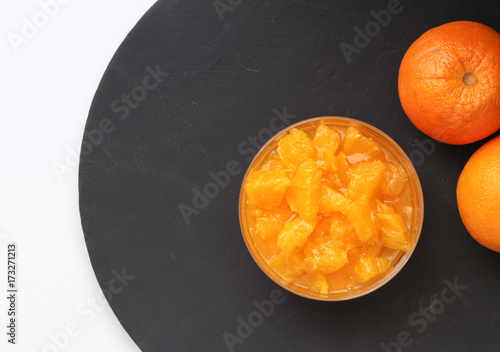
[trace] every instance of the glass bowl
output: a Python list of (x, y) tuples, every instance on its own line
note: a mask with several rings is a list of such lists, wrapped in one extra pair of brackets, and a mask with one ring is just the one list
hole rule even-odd
[[(312, 299), (326, 301), (338, 301), (351, 299), (363, 296), (381, 287), (392, 279), (404, 266), (408, 261), (416, 246), (422, 229), (424, 209), (423, 194), (418, 176), (409, 158), (396, 142), (383, 132), (369, 124), (350, 118), (328, 116), (308, 119), (290, 126), (278, 133), (265, 144), (256, 155), (250, 165), (243, 179), (239, 201), (239, 217), (242, 234), (248, 250), (257, 264), (268, 277), (285, 289), (300, 296)], [(410, 245), (408, 251), (397, 251), (392, 258), (390, 267), (388, 271), (372, 280), (348, 290), (337, 291), (323, 294), (286, 281), (269, 266), (254, 245), (248, 225), (246, 208), (247, 202), (244, 186), (248, 176), (253, 170), (258, 169), (269, 153), (277, 148), (278, 141), (286, 135), (289, 130), (296, 128), (307, 133), (313, 131), (320, 123), (332, 127), (346, 128), (350, 126), (356, 127), (362, 134), (373, 139), (376, 143), (396, 160), (405, 169), (410, 184), (413, 212), (410, 224)]]

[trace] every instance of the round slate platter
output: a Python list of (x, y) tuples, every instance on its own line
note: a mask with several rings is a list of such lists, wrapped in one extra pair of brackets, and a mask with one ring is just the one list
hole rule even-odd
[[(469, 156), (483, 143), (457, 147), (439, 144), (418, 131), (405, 116), (398, 99), (397, 78), (399, 65), (406, 49), (419, 35), (430, 28), (449, 21), (465, 19), (479, 21), (500, 31), (500, 3), (496, 1), (332, 1), (326, 0), (192, 1), (158, 1), (130, 33), (107, 68), (93, 101), (83, 139), (79, 179), (81, 220), (89, 253), (95, 274), (118, 319), (143, 352), (187, 351), (499, 351), (500, 312), (498, 271), (500, 255), (478, 245), (467, 233), (459, 217), (455, 197), (456, 180)], [(406, 267), (386, 286), (364, 297), (350, 301), (329, 303), (303, 299), (281, 289), (262, 273), (248, 253), (240, 233), (237, 208), (241, 179), (254, 151), (270, 136), (270, 128), (279, 129), (303, 119), (328, 115), (346, 116), (363, 120), (385, 131), (405, 150), (415, 164), (423, 186), (425, 201), (425, 220), (420, 242)], [(198, 195), (204, 190), (210, 192), (210, 199)], [(360, 31), (372, 35), (364, 42)]]

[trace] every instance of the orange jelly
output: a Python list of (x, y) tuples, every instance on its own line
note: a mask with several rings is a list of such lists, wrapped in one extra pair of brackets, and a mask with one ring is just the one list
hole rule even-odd
[(413, 215), (411, 184), (407, 174), (395, 157), (373, 139), (362, 134), (360, 130), (352, 126), (330, 126), (319, 124), (307, 131), (294, 128), (287, 133), (257, 166), (248, 173), (243, 189), (246, 195), (245, 214), (250, 237), (257, 251), (268, 266), (286, 282), (322, 294), (344, 291), (350, 291), (375, 279), (388, 271), (397, 253), (407, 251), (410, 246), (410, 231)]

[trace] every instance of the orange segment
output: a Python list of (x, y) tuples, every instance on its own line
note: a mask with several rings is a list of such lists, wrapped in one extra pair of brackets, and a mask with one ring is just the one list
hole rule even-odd
[(283, 252), (290, 253), (297, 247), (302, 247), (307, 240), (308, 236), (312, 233), (316, 224), (316, 220), (310, 221), (305, 220), (300, 218), (296, 218), (296, 219), (290, 222), (286, 223), (281, 231), (278, 236), (278, 245)]
[(346, 156), (348, 160), (352, 165), (360, 161), (366, 161), (372, 158), (378, 158), (382, 155), (382, 151), (374, 140), (368, 137), (363, 136), (356, 127), (349, 127), (346, 131), (341, 150)]
[(344, 241), (347, 237), (352, 231), (351, 227), (345, 217), (341, 215), (332, 216), (330, 220), (330, 227), (329, 238), (332, 240), (339, 240)]
[(342, 291), (346, 290), (349, 291), (355, 288), (356, 285), (359, 285), (359, 283), (353, 276), (353, 272), (354, 264), (348, 262), (344, 267), (337, 271), (326, 275), (329, 285), (330, 292), (338, 291)]
[(318, 212), (321, 200), (321, 173), (313, 159), (309, 159), (298, 167), (297, 171), (292, 180), (292, 183), (286, 194), (286, 199), (290, 205), (292, 210), (297, 213), (304, 219), (314, 219)]
[(327, 148), (335, 154), (337, 151), (341, 141), (341, 137), (340, 133), (333, 129), (321, 123), (317, 128), (313, 142), (314, 146), (321, 148)]
[(347, 255), (347, 251), (343, 249), (337, 248), (336, 244), (332, 242), (328, 242), (324, 243), (307, 243), (304, 249), (306, 267), (313, 271), (319, 271), (325, 273), (331, 273), (336, 271), (343, 267), (348, 262)]
[(346, 188), (348, 184), (349, 180), (349, 178), (350, 166), (345, 155), (341, 150), (336, 156), (337, 171), (335, 173), (337, 176), (342, 186), (342, 188)]
[(291, 282), (297, 277), (305, 272), (306, 268), (303, 258), (296, 254), (281, 252), (269, 260), (269, 264), (274, 270), (277, 273), (287, 281)]
[(362, 195), (360, 198), (353, 202), (353, 204), (349, 207), (349, 211), (346, 215), (350, 225), (354, 230), (358, 237), (360, 241), (365, 242), (374, 236), (379, 231), (379, 227), (375, 217), (372, 213), (368, 200), (367, 195)]
[(308, 286), (314, 291), (324, 294), (327, 294), (329, 291), (329, 286), (328, 281), (325, 275), (323, 274), (313, 274), (310, 278)]
[(289, 177), (289, 170), (283, 169), (285, 170), (261, 171), (253, 171), (248, 177), (245, 187), (247, 194), (249, 204), (266, 209), (274, 209), (280, 206), (283, 200), (286, 191), (291, 184), (291, 180)]
[(252, 240), (257, 250), (260, 254), (266, 261), (281, 252), (281, 250), (277, 244), (277, 237), (271, 237), (264, 239), (257, 235), (253, 235)]
[(327, 242), (330, 240), (331, 220), (329, 217), (323, 217), (325, 218), (320, 218), (317, 222), (315, 227), (312, 233), (308, 239), (308, 242), (314, 242), (318, 241)]
[(375, 239), (371, 238), (373, 239), (367, 242), (363, 243), (362, 244), (362, 245), (354, 249), (357, 251), (358, 255), (359, 256), (363, 255), (368, 256), (373, 256), (375, 257), (380, 256), (384, 248), (382, 243), (379, 239)]
[(345, 216), (341, 215), (333, 215), (331, 218), (329, 236), (330, 240), (334, 243), (337, 248), (341, 248), (346, 250), (350, 250), (354, 247), (360, 246), (361, 243), (352, 229), (350, 225)]
[(344, 190), (344, 186), (343, 183), (340, 178), (339, 175), (333, 173), (329, 173), (323, 180), (323, 184), (328, 187), (338, 191), (343, 190)]
[(405, 251), (409, 249), (409, 229), (400, 214), (396, 213), (393, 208), (381, 202), (377, 202), (380, 211), (377, 215), (381, 225), (380, 235), (384, 246), (388, 248), (401, 250)]
[(275, 151), (273, 151), (269, 156), (267, 161), (261, 166), (260, 171), (269, 171), (287, 169), (286, 165), (279, 159), (278, 159), (277, 155)]
[(333, 212), (337, 211), (343, 213), (341, 214), (348, 215), (350, 206), (353, 202), (341, 193), (327, 186), (323, 185), (321, 188), (322, 196), (320, 206), (320, 212)]
[(347, 252), (342, 242), (338, 239), (332, 241), (330, 234), (332, 225), (330, 218), (324, 218), (319, 221), (304, 247), (305, 262), (307, 267), (310, 272), (330, 273), (338, 270), (347, 263)]
[(274, 211), (260, 211), (256, 216), (255, 224), (256, 234), (257, 235), (264, 239), (277, 236), (285, 224), (290, 218), (292, 216), (292, 212), (289, 205), (284, 201), (280, 208)]
[(343, 175), (348, 175), (350, 167), (350, 166), (347, 159), (345, 154), (341, 151), (336, 155), (338, 166), (338, 174)]
[(347, 190), (347, 196), (353, 200), (357, 199), (363, 194), (371, 199), (379, 187), (383, 178), (385, 167), (384, 163), (378, 160), (371, 162), (361, 162), (353, 166), (350, 173), (350, 181)]
[(300, 164), (314, 157), (314, 149), (311, 141), (305, 133), (297, 129), (291, 129), (289, 133), (278, 142), (277, 152), (281, 160), (289, 169), (296, 170)]
[(386, 258), (366, 256), (361, 256), (358, 262), (354, 268), (354, 273), (357, 280), (361, 283), (367, 282), (375, 277), (388, 271), (390, 267), (390, 261)]
[(316, 147), (316, 163), (318, 167), (322, 172), (326, 174), (330, 172), (337, 171), (338, 167), (338, 162), (335, 154), (332, 149), (328, 148), (320, 148)]
[(335, 154), (339, 147), (341, 141), (341, 137), (340, 133), (333, 129), (328, 127), (323, 124), (320, 124), (317, 129), (313, 140), (313, 144), (316, 149), (316, 161), (319, 167), (322, 171), (326, 173), (337, 170), (337, 160)]
[(400, 165), (393, 163), (387, 163), (386, 166), (383, 179), (383, 183), (381, 189), (382, 193), (392, 197), (396, 197), (400, 195), (409, 181), (405, 171)]

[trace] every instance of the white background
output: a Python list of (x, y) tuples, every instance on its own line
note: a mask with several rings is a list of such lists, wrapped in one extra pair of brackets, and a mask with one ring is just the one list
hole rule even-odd
[[(0, 351), (46, 352), (65, 351), (106, 351), (139, 352), (107, 305), (97, 300), (100, 290), (91, 267), (81, 228), (78, 205), (77, 181), (78, 167), (73, 158), (65, 159), (79, 150), (85, 124), (91, 101), (100, 80), (112, 56), (127, 34), (154, 2), (153, 0), (56, 0), (2, 0), (0, 9), (0, 201)], [(6, 248), (9, 241), (18, 243), (18, 344), (14, 347), (7, 343)], [(15, 35), (23, 37), (22, 30), (26, 20), (37, 23), (34, 30), (18, 45), (13, 45), (10, 40)], [(55, 3), (60, 5), (43, 10), (41, 3)], [(53, 168), (64, 164), (63, 173), (57, 176)], [(66, 330), (68, 325), (74, 336), (68, 336)]]

